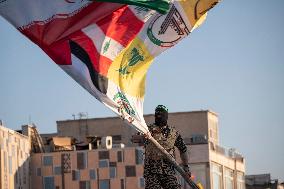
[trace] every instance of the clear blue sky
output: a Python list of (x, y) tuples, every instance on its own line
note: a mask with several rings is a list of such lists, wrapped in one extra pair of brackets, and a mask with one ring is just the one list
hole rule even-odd
[[(229, 148), (234, 147), (246, 157), (247, 174), (271, 173), (273, 178), (278, 178), (284, 182), (284, 58), (284, 0), (225, 0), (210, 12), (207, 21), (189, 37), (173, 48), (167, 51), (158, 57), (148, 72), (144, 110), (145, 114), (152, 113), (156, 104), (166, 104), (171, 112), (209, 109), (218, 113), (221, 145)], [(98, 102), (66, 74), (54, 64), (48, 56), (18, 32), (2, 18), (0, 20), (0, 117), (8, 128), (17, 129), (22, 125), (29, 123), (29, 117), (38, 127), (41, 133), (56, 132), (56, 120), (72, 119), (72, 115), (81, 112), (88, 112), (89, 117), (98, 117), (115, 116), (112, 112)]]

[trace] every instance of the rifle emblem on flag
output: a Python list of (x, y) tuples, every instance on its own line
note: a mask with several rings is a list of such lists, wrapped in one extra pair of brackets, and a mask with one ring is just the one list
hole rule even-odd
[[(147, 34), (150, 40), (155, 44), (162, 47), (169, 47), (173, 46), (177, 43), (184, 37), (188, 35), (189, 35), (190, 31), (182, 16), (175, 6), (173, 5), (169, 12), (166, 16), (164, 15), (157, 15), (156, 17), (150, 24), (147, 31)], [(157, 34), (159, 35), (154, 35)]]

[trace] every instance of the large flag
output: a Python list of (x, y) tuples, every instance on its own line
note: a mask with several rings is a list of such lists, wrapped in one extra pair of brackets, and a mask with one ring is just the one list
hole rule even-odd
[[(147, 134), (148, 130), (143, 117), (143, 104), (145, 89), (145, 79), (147, 71), (154, 58), (167, 49), (173, 46), (189, 34), (205, 20), (206, 12), (216, 4), (219, 0), (175, 0), (170, 4), (168, 13), (164, 15), (152, 10), (150, 6), (140, 6), (83, 0), (0, 0), (0, 15), (6, 19), (22, 33), (35, 43), (59, 66), (91, 94), (116, 113), (130, 125), (139, 131)], [(117, 2), (119, 0), (109, 0)]]

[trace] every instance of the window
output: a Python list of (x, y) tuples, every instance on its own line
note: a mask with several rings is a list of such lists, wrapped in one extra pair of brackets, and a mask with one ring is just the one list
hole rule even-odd
[[(4, 151), (4, 170), (7, 170), (7, 165), (8, 167), (7, 160), (7, 153), (8, 152)], [(0, 157), (1, 157), (1, 156), (0, 155)]]
[(43, 165), (46, 166), (51, 166), (53, 163), (53, 157), (51, 156), (43, 156)]
[(80, 172), (77, 170), (72, 170), (72, 179), (73, 181), (78, 180), (80, 180)]
[(109, 179), (102, 179), (104, 180), (100, 180), (99, 183), (99, 189), (110, 189), (110, 183)]
[(61, 171), (61, 166), (58, 166), (54, 167), (54, 174), (57, 175), (61, 175), (62, 169)]
[(99, 160), (104, 159), (109, 159), (109, 151), (99, 151)]
[(110, 176), (109, 174), (110, 178), (115, 178), (116, 176), (116, 167), (110, 167), (110, 173), (109, 171)]
[(36, 175), (38, 176), (42, 176), (41, 173), (41, 168), (37, 168), (36, 171)]
[(142, 158), (144, 158), (143, 155), (143, 150), (141, 148), (137, 148), (135, 151), (135, 154), (136, 164), (143, 164), (144, 159)]
[(77, 168), (80, 169), (86, 169), (87, 167), (87, 154), (83, 152), (84, 153), (77, 153)]
[(117, 162), (123, 162), (123, 155), (122, 151), (118, 151), (117, 154)]
[(237, 189), (245, 189), (245, 184), (244, 173), (240, 172), (237, 172)]
[(4, 141), (0, 136), (0, 148), (3, 149), (4, 149)]
[(233, 170), (226, 168), (225, 171), (225, 189), (234, 189), (234, 183), (233, 178), (234, 174)]
[(96, 170), (92, 169), (89, 171), (89, 175), (91, 180), (95, 180), (96, 178)]
[(139, 186), (138, 184), (139, 188), (145, 188), (145, 181), (143, 177), (140, 177), (139, 180)]
[(121, 135), (113, 135), (112, 138), (113, 141), (121, 141), (122, 139)]
[(90, 189), (91, 188), (90, 185), (90, 181), (80, 181), (79, 184), (79, 188), (82, 189)]
[(10, 174), (14, 173), (12, 171), (13, 166), (12, 168), (12, 157), (10, 156), (8, 156), (9, 166), (9, 174)]
[(109, 162), (109, 166), (112, 167), (116, 167), (117, 166), (117, 162)]
[(121, 189), (125, 189), (125, 180), (123, 179), (120, 180)]
[(101, 168), (105, 167), (109, 167), (109, 161), (107, 160), (99, 160), (99, 167)]
[(44, 189), (55, 189), (54, 181), (54, 177), (44, 177), (43, 181), (44, 185)]
[(15, 147), (16, 146), (12, 145), (12, 156), (15, 157)]
[(126, 171), (125, 169), (126, 175), (126, 177), (136, 177), (136, 166), (127, 166), (125, 167)]
[(222, 166), (215, 163), (212, 163), (212, 171), (213, 185), (213, 189), (220, 189), (224, 188), (222, 186)]

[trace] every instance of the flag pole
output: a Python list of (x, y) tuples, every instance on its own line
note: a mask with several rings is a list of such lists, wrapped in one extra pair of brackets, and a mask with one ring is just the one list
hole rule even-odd
[(187, 173), (180, 167), (176, 161), (162, 146), (152, 137), (150, 133), (149, 133), (147, 134), (146, 135), (147, 139), (153, 143), (157, 148), (159, 150), (163, 153), (167, 160), (168, 160), (172, 163), (175, 168), (185, 180), (189, 185), (192, 189), (201, 189), (200, 187), (189, 178)]

